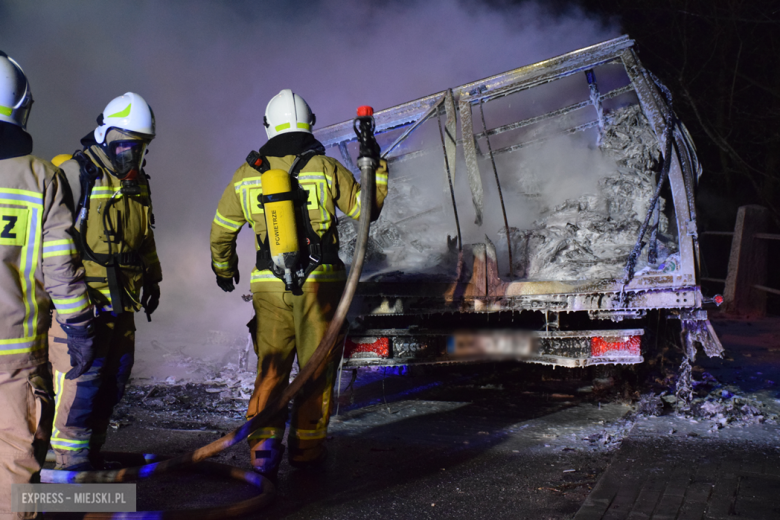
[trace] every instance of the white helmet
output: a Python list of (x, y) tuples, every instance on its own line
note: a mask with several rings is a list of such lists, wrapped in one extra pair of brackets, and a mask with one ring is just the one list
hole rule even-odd
[(109, 129), (114, 128), (131, 132), (150, 140), (155, 137), (155, 119), (152, 109), (140, 95), (129, 92), (110, 101), (98, 119), (99, 126), (94, 130), (94, 136), (97, 143), (103, 144)]
[(316, 117), (304, 99), (289, 89), (284, 89), (270, 100), (267, 106), (264, 119), (264, 124), (269, 139), (283, 133), (292, 132), (302, 132), (311, 133), (311, 127), (316, 123)]
[(21, 67), (11, 58), (7, 56), (4, 52), (0, 51), (0, 121), (13, 124), (25, 129), (33, 100), (28, 81)]

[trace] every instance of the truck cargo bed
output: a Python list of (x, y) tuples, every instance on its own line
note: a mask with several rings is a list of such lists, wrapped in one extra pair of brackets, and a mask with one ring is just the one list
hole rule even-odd
[[(382, 215), (372, 228), (364, 275), (351, 311), (353, 321), (344, 362), (353, 365), (459, 361), (450, 347), (469, 334), (485, 345), (508, 330), (533, 338), (528, 348), (505, 351), (502, 357), (577, 367), (604, 362), (641, 363), (640, 339), (632, 339), (630, 356), (615, 338), (642, 338), (648, 312), (661, 312), (663, 317), (680, 319), (686, 344), (701, 343), (708, 354), (718, 355), (722, 349), (709, 324), (699, 284), (699, 259), (694, 192), (701, 169), (687, 131), (673, 114), (670, 93), (638, 60), (631, 40), (626, 36), (444, 91), (376, 113), (377, 137), (390, 166), (389, 192)], [(330, 153), (359, 175), (354, 165), (357, 152), (351, 120), (316, 131), (316, 135)], [(354, 246), (354, 228), (350, 219), (340, 218), (341, 258), (349, 264)], [(408, 356), (395, 346), (411, 340), (427, 345)], [(595, 340), (615, 345), (613, 357), (595, 347)], [(631, 334), (614, 331), (622, 320), (631, 320)], [(513, 315), (509, 326), (489, 317)], [(370, 345), (379, 340), (383, 347), (355, 349), (348, 345)]]

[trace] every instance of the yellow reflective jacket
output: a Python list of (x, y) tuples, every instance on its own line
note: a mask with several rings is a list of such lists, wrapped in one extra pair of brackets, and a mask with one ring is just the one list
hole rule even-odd
[[(228, 278), (234, 276), (238, 261), (235, 249), (237, 235), (245, 223), (249, 223), (261, 240), (265, 241), (267, 232), (264, 214), (256, 202), (262, 190), (259, 172), (244, 162), (238, 169), (221, 197), (211, 229), (211, 250), (213, 270), (218, 276)], [(337, 223), (336, 207), (351, 218), (358, 219), (361, 213), (360, 198), (360, 187), (352, 173), (335, 159), (322, 155), (316, 155), (310, 159), (298, 175), (299, 184), (308, 194), (309, 217), (314, 230), (321, 238), (329, 228)], [(318, 282), (342, 282), (347, 278), (343, 264), (324, 264), (317, 267), (307, 278), (303, 286), (302, 291), (315, 291)], [(269, 270), (260, 270), (253, 268), (251, 282), (251, 292), (285, 292), (285, 284)], [(376, 173), (376, 188), (372, 220), (377, 219), (387, 193), (387, 163), (382, 159)], [(271, 169), (289, 170), (296, 156), (288, 155), (283, 157), (267, 157)], [(338, 233), (332, 233), (334, 242), (338, 240)], [(260, 247), (255, 239), (255, 247)]]
[[(161, 267), (157, 254), (153, 231), (151, 227), (151, 202), (148, 182), (141, 175), (138, 180), (142, 194), (126, 196), (120, 192), (122, 182), (107, 170), (108, 159), (98, 146), (91, 146), (84, 153), (98, 169), (100, 173), (91, 192), (86, 225), (86, 242), (91, 251), (97, 255), (98, 263), (82, 250), (82, 255), (90, 297), (100, 310), (112, 310), (106, 267), (100, 264), (105, 262), (103, 255), (109, 254), (109, 244), (104, 225), (104, 218), (110, 232), (115, 233), (111, 242), (111, 253), (123, 255), (119, 273), (125, 300), (124, 310), (129, 312), (140, 311), (141, 289), (145, 283), (159, 283), (162, 279)], [(82, 195), (78, 179), (81, 166), (73, 159), (63, 163), (61, 167), (69, 181), (74, 196), (73, 205), (77, 206)], [(77, 219), (75, 228), (80, 241), (81, 222)]]
[(57, 320), (64, 324), (68, 320), (86, 318), (92, 309), (84, 280), (84, 272), (72, 236), (72, 214), (65, 200), (62, 174), (50, 163), (30, 155), (0, 160), (0, 255), (3, 267), (0, 274), (0, 369), (7, 371), (43, 363), (47, 360), (47, 334), (52, 306), (57, 309)]

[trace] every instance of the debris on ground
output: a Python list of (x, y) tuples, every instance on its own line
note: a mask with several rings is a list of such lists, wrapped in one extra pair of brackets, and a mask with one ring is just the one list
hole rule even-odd
[(657, 394), (653, 392), (643, 394), (636, 404), (636, 415), (648, 417), (672, 414), (694, 420), (711, 422), (713, 431), (725, 428), (742, 427), (758, 424), (779, 424), (780, 416), (768, 409), (767, 405), (754, 397), (736, 395), (739, 389), (722, 385), (709, 373), (703, 372), (699, 381), (690, 376), (691, 385), (686, 389), (691, 398), (686, 404), (682, 402), (678, 395), (665, 390)]
[(741, 397), (733, 394), (728, 390), (719, 388), (714, 390), (704, 398), (697, 398), (692, 401), (690, 411), (685, 415), (695, 419), (712, 421), (714, 430), (729, 427), (743, 427), (756, 424), (777, 424), (780, 419), (777, 414), (768, 411), (766, 405), (757, 399), (750, 397)]
[(636, 422), (636, 414), (628, 414), (623, 418), (609, 425), (599, 432), (590, 435), (582, 439), (590, 447), (598, 448), (606, 452), (610, 452), (616, 450), (620, 447), (623, 440), (630, 432)]
[(664, 403), (663, 396), (652, 393), (649, 393), (642, 395), (636, 405), (636, 414), (643, 416), (659, 416), (663, 413)]

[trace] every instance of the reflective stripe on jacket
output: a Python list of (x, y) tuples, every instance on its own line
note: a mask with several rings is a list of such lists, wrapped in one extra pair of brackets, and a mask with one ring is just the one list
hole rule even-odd
[(26, 367), (46, 361), (46, 339), (52, 303), (57, 310), (60, 322), (87, 314), (92, 308), (84, 281), (84, 273), (72, 235), (72, 213), (64, 198), (62, 174), (52, 164), (30, 155), (0, 160), (0, 253), (4, 267), (0, 272), (0, 365), (4, 370)]
[[(87, 217), (87, 245), (97, 255), (106, 255), (109, 251), (104, 226), (105, 208), (110, 207), (107, 220), (117, 237), (111, 245), (111, 252), (130, 256), (135, 252), (140, 263), (134, 264), (120, 264), (120, 280), (127, 300), (124, 311), (140, 311), (140, 295), (144, 283), (156, 283), (162, 280), (161, 266), (157, 255), (154, 235), (151, 226), (151, 202), (147, 180), (139, 176), (141, 195), (129, 196), (119, 193), (122, 182), (103, 167), (110, 163), (98, 146), (92, 146), (85, 153), (101, 173), (90, 194), (90, 208)], [(109, 291), (106, 268), (90, 259), (86, 254), (82, 254), (91, 298), (101, 310), (111, 310)], [(80, 167), (76, 160), (70, 160), (60, 165), (72, 186), (78, 182)], [(75, 230), (80, 231), (80, 222), (75, 222)], [(74, 209), (80, 201), (73, 200)], [(74, 191), (80, 193), (80, 187)]]
[[(266, 239), (266, 225), (263, 210), (256, 202), (262, 191), (260, 173), (247, 164), (241, 164), (221, 197), (211, 229), (211, 249), (213, 270), (219, 276), (227, 278), (234, 276), (238, 260), (235, 250), (236, 236), (246, 222), (262, 240)], [(362, 210), (360, 202), (360, 187), (351, 172), (333, 158), (317, 155), (310, 159), (298, 176), (299, 185), (307, 192), (309, 215), (313, 229), (321, 238), (329, 228), (337, 223), (336, 207), (351, 218), (358, 219)], [(303, 286), (303, 291), (314, 290), (313, 282), (337, 282), (346, 280), (346, 273), (343, 265), (324, 264), (317, 267), (309, 276)], [(284, 292), (284, 283), (269, 270), (258, 271), (255, 267), (252, 272), (251, 284), (252, 292), (275, 291)], [(372, 219), (377, 219), (387, 193), (387, 163), (382, 159), (376, 173), (376, 189)], [(288, 171), (296, 156), (289, 155), (284, 157), (268, 157), (270, 168)]]

